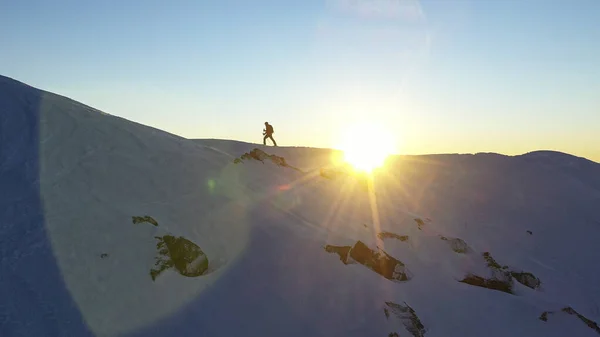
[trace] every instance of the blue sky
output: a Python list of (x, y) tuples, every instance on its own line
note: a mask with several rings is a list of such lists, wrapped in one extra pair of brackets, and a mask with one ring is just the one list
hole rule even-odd
[[(523, 0), (441, 0), (202, 1), (3, 1), (0, 6), (0, 74), (61, 94), (116, 115), (190, 138), (224, 138), (260, 142), (264, 120), (274, 124), (279, 145), (333, 147), (339, 134), (348, 124), (369, 121), (383, 124), (396, 135), (399, 153), (495, 152), (516, 154), (538, 149), (560, 150), (600, 161), (600, 0), (557, 1)], [(378, 135), (359, 135), (370, 140)]]

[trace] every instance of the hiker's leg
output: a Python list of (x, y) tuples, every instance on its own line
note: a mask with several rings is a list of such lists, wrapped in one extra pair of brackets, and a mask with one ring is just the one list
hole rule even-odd
[(269, 136), (265, 135), (263, 138), (263, 145), (266, 145), (266, 141), (268, 137), (269, 139)]
[(271, 136), (273, 135), (269, 136), (269, 137), (272, 141), (275, 147), (276, 145), (277, 147), (277, 144), (273, 137)]

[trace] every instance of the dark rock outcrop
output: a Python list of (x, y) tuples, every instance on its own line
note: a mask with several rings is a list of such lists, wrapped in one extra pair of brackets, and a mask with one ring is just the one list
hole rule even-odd
[(449, 238), (442, 236), (440, 236), (441, 240), (448, 242), (448, 243), (453, 251), (460, 254), (464, 254), (472, 252), (472, 250), (465, 241), (459, 238)]
[[(389, 319), (392, 313), (402, 323), (407, 331), (415, 337), (425, 337), (426, 330), (424, 326), (416, 314), (415, 310), (405, 303), (402, 305), (392, 302), (386, 302), (386, 308), (384, 308), (384, 312), (385, 316)], [(400, 334), (396, 332), (393, 332), (388, 335), (391, 336), (400, 336)]]
[(150, 274), (153, 280), (166, 270), (173, 268), (180, 274), (187, 277), (195, 277), (203, 275), (207, 271), (209, 262), (205, 253), (194, 243), (182, 237), (175, 237), (170, 235), (166, 235), (161, 237), (155, 237), (158, 241), (156, 247), (158, 251), (158, 255), (156, 258), (155, 268), (151, 269)]
[(548, 320), (548, 314), (552, 314), (554, 312), (544, 312), (540, 315), (539, 319), (545, 322), (549, 321)]
[(508, 269), (508, 266), (504, 265), (505, 266), (502, 266), (496, 262), (489, 252), (485, 252), (482, 254), (484, 259), (486, 260), (487, 264), (488, 267), (494, 270), (500, 271)]
[(597, 323), (591, 320), (580, 314), (571, 307), (566, 307), (561, 310), (562, 311), (571, 315), (575, 315), (583, 322), (589, 327), (593, 329), (598, 333), (600, 334), (600, 328)]
[[(575, 315), (576, 316), (584, 323), (590, 328), (594, 330), (599, 334), (600, 334), (600, 326), (595, 322), (587, 318), (579, 313), (571, 307), (566, 307), (561, 309), (561, 312), (571, 315)], [(549, 321), (548, 320), (548, 315), (551, 314), (555, 314), (555, 312), (551, 311), (547, 311), (542, 313), (539, 319), (545, 322)]]
[(325, 248), (326, 251), (332, 253), (336, 253), (340, 256), (340, 260), (345, 264), (351, 264), (356, 262), (361, 264), (373, 271), (390, 280), (399, 281), (406, 281), (411, 280), (412, 276), (403, 263), (388, 254), (384, 251), (380, 249), (376, 251), (371, 249), (359, 240), (354, 246), (335, 246), (327, 245)]
[(285, 158), (278, 156), (274, 155), (270, 155), (263, 151), (257, 148), (256, 148), (251, 151), (243, 154), (241, 157), (234, 159), (235, 164), (241, 163), (245, 160), (256, 160), (264, 163), (265, 160), (269, 160), (275, 164), (279, 166), (286, 167), (292, 167), (286, 162)]
[(511, 294), (513, 293), (512, 288), (512, 279), (505, 280), (507, 279), (487, 278), (487, 279), (480, 276), (474, 275), (469, 273), (464, 279), (458, 282), (464, 283), (475, 286), (486, 288), (493, 290), (497, 290)]
[(471, 274), (468, 275), (462, 280), (460, 282), (476, 286), (483, 287), (490, 289), (502, 291), (508, 293), (513, 294), (513, 279), (517, 280), (520, 283), (532, 289), (536, 289), (540, 287), (541, 281), (531, 273), (513, 270), (507, 265), (502, 266), (493, 258), (489, 252), (484, 252), (482, 255), (486, 262), (492, 273), (492, 277), (487, 278)]
[(394, 233), (388, 232), (382, 232), (377, 234), (377, 236), (381, 239), (393, 238), (404, 242), (408, 241), (409, 237), (406, 235), (399, 235)]
[(422, 230), (422, 228), (425, 224), (425, 223), (422, 219), (418, 218), (416, 218), (413, 220), (417, 223), (418, 229)]
[(520, 283), (532, 289), (536, 289), (540, 287), (541, 283), (540, 279), (536, 277), (532, 274), (527, 272), (519, 272), (511, 271), (510, 273), (512, 277), (518, 281)]
[(512, 268), (506, 265), (502, 266), (494, 260), (489, 252), (484, 252), (483, 255), (484, 259), (488, 262), (488, 267), (492, 269), (496, 274), (501, 273), (504, 278), (513, 278), (522, 284), (532, 289), (536, 289), (540, 287), (541, 283), (541, 280), (533, 275), (532, 273), (520, 271), (516, 271)]
[(158, 222), (150, 216), (146, 215), (147, 216), (132, 216), (132, 220), (133, 224), (144, 223), (149, 223), (157, 227), (158, 227)]

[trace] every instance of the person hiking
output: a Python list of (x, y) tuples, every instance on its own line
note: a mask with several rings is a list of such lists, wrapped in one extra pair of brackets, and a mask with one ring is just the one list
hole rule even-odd
[(266, 145), (266, 141), (268, 137), (272, 141), (275, 147), (277, 144), (272, 135), (274, 132), (273, 126), (271, 125), (267, 122), (265, 122), (265, 129), (263, 129), (263, 137), (264, 135), (263, 141), (263, 145)]

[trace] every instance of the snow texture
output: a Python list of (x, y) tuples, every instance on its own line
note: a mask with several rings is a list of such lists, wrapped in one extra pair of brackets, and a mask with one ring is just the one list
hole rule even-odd
[(0, 337), (17, 336), (375, 336), (598, 336), (600, 317), (600, 249), (600, 165), (589, 160), (545, 150), (513, 157), (495, 154), (396, 156), (371, 180), (332, 166), (332, 150), (294, 147), (271, 147), (227, 140), (190, 140), (116, 117), (77, 102), (0, 76)]

